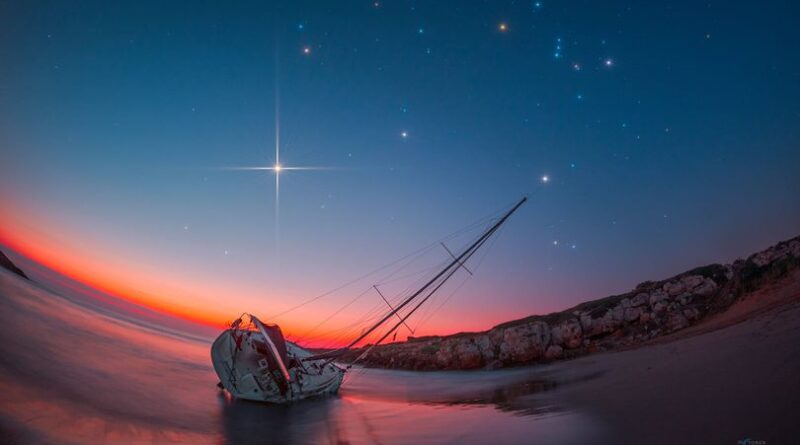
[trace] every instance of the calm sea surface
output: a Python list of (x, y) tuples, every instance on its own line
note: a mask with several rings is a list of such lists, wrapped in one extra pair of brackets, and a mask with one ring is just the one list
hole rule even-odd
[(355, 369), (348, 374), (338, 396), (286, 406), (276, 406), (231, 400), (216, 388), (217, 379), (209, 360), (210, 338), (159, 327), (151, 322), (137, 322), (135, 314), (124, 317), (89, 298), (62, 297), (0, 270), (0, 443), (80, 444), (84, 443), (133, 444), (164, 443), (218, 444), (367, 443), (395, 444), (436, 443), (480, 444), (523, 443), (592, 443), (604, 435), (597, 421), (584, 414), (566, 409), (547, 397), (553, 382), (535, 368), (498, 371), (424, 373)]

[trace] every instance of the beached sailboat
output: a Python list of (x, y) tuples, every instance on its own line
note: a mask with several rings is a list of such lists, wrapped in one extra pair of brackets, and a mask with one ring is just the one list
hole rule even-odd
[[(214, 342), (211, 349), (211, 357), (214, 368), (220, 379), (219, 386), (236, 398), (273, 403), (286, 403), (337, 392), (347, 371), (352, 364), (366, 357), (372, 349), (393, 334), (461, 268), (467, 270), (466, 263), (528, 198), (522, 198), (458, 255), (451, 254), (452, 260), (429, 280), (400, 303), (393, 307), (385, 300), (390, 309), (383, 317), (366, 329), (345, 347), (319, 354), (315, 354), (290, 341), (286, 341), (278, 325), (264, 323), (252, 314), (244, 314), (232, 323)], [(346, 366), (334, 362), (378, 329), (389, 326), (387, 331)]]

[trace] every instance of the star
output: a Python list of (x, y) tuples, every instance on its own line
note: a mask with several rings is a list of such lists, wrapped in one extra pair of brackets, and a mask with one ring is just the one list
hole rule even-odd
[(502, 22), (498, 24), (498, 30), (501, 32), (505, 32), (508, 30), (508, 26), (506, 23)]
[(572, 67), (574, 71), (580, 71), (581, 69), (581, 65), (578, 63), (573, 63)]
[(400, 134), (401, 138), (405, 139), (408, 138), (409, 134), (407, 131), (403, 130)]
[(615, 64), (614, 63), (613, 59), (609, 58), (608, 58), (604, 60), (603, 64), (607, 67), (611, 67)]
[(554, 246), (557, 246), (559, 242), (557, 241), (559, 240), (555, 240), (552, 242)]
[(308, 55), (311, 53), (311, 48), (308, 46), (307, 46), (303, 48), (303, 54)]
[[(249, 171), (269, 171), (274, 173), (275, 181), (275, 197), (274, 201), (275, 209), (275, 233), (276, 245), (280, 246), (280, 216), (280, 177), (284, 172), (291, 171), (326, 170), (330, 169), (326, 167), (304, 166), (287, 166), (281, 162), (281, 137), (279, 88), (276, 81), (275, 90), (275, 119), (274, 123), (275, 135), (274, 145), (275, 153), (274, 163), (272, 165), (260, 166), (232, 167), (226, 168), (226, 170)], [(310, 51), (310, 47), (305, 47), (304, 51), (307, 55)], [(279, 253), (279, 246), (275, 251)], [(226, 249), (226, 255), (228, 254)]]
[(548, 175), (543, 175), (540, 179), (541, 182), (544, 183), (548, 183), (550, 179)]

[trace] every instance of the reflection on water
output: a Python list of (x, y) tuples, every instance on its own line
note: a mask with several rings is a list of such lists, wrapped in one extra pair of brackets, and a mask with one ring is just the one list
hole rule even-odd
[(215, 387), (217, 380), (209, 363), (209, 341), (161, 332), (92, 310), (83, 300), (79, 305), (0, 270), (0, 438), (3, 443), (188, 443), (239, 444), (348, 443), (530, 443), (538, 440), (562, 443), (584, 443), (599, 432), (592, 420), (547, 402), (546, 391), (555, 384), (551, 377), (530, 369), (488, 372), (424, 373), (354, 369), (347, 376), (339, 396), (302, 402), (287, 406), (274, 406), (229, 399)]

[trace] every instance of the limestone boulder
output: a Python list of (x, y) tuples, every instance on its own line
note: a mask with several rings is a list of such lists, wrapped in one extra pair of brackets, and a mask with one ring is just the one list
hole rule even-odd
[(630, 307), (625, 309), (624, 319), (628, 322), (632, 322), (638, 320), (642, 312), (642, 310), (638, 307)]
[(545, 358), (549, 359), (553, 359), (560, 358), (563, 354), (563, 349), (561, 346), (555, 345), (550, 345), (547, 349), (545, 353)]
[(476, 344), (482, 357), (487, 363), (495, 358), (495, 346), (491, 339), (489, 335), (479, 335), (475, 340), (475, 344)]
[(667, 282), (663, 285), (662, 289), (670, 296), (677, 296), (685, 291), (685, 285), (680, 281), (674, 281), (672, 282)]
[(580, 322), (573, 317), (558, 324), (552, 328), (552, 343), (570, 349), (579, 347), (582, 343), (582, 330)]
[(650, 296), (648, 293), (644, 292), (638, 294), (631, 299), (631, 303), (630, 303), (632, 307), (637, 307), (642, 306), (648, 304)]
[(500, 345), (500, 350), (499, 359), (505, 362), (520, 363), (536, 359), (542, 357), (551, 340), (551, 331), (549, 325), (541, 321), (532, 322), (506, 328), (503, 331), (503, 339)]
[(656, 290), (650, 294), (649, 303), (651, 307), (655, 306), (658, 303), (669, 299), (668, 293), (662, 290)]
[(689, 275), (681, 278), (681, 281), (685, 287), (686, 290), (690, 290), (698, 286), (703, 283), (704, 277), (700, 275)]
[(693, 307), (688, 307), (690, 308), (685, 308), (683, 311), (684, 316), (690, 321), (694, 321), (699, 319), (701, 315), (700, 311), (698, 309)]
[(693, 294), (703, 296), (709, 296), (713, 294), (718, 290), (718, 286), (714, 280), (710, 278), (705, 278), (703, 283), (693, 289), (692, 292)]
[(673, 313), (668, 316), (666, 327), (669, 332), (673, 332), (684, 328), (690, 325), (686, 317), (681, 313)]

